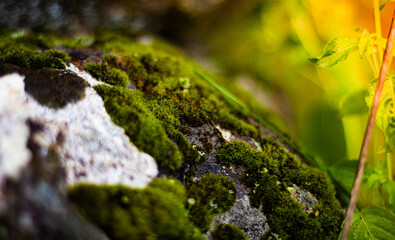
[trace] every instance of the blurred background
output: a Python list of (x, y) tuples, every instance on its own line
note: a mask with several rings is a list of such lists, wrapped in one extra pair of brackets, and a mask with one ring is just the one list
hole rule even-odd
[[(374, 75), (366, 59), (361, 59), (357, 52), (351, 54), (346, 61), (331, 68), (322, 68), (309, 63), (308, 58), (320, 56), (326, 43), (335, 37), (356, 37), (355, 29), (362, 28), (374, 33), (373, 0), (329, 0), (325, 1), (311, 0), (251, 0), (247, 1), (233, 0), (110, 0), (50, 0), (0, 0), (0, 31), (20, 30), (22, 29), (35, 32), (48, 32), (77, 37), (99, 34), (104, 30), (116, 31), (132, 37), (151, 36), (158, 36), (180, 47), (186, 54), (213, 72), (223, 76), (226, 81), (247, 90), (264, 106), (278, 115), (280, 120), (274, 123), (297, 143), (303, 151), (315, 158), (320, 168), (327, 171), (349, 191), (351, 187), (353, 176), (367, 120), (368, 110), (365, 99)], [(376, 127), (369, 154), (367, 171), (375, 178), (364, 180), (365, 188), (360, 197), (360, 205), (387, 205), (385, 196), (385, 192), (379, 184), (386, 180), (385, 167), (380, 170), (378, 166), (382, 163), (385, 156), (383, 134), (380, 129)], [(383, 36), (387, 36), (394, 6), (391, 2), (381, 12), (382, 28)]]

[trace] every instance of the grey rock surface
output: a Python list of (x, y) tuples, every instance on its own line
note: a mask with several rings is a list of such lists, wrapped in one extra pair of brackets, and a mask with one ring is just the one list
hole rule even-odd
[[(86, 182), (100, 184), (122, 184), (132, 187), (144, 187), (159, 173), (155, 160), (147, 154), (139, 151), (130, 141), (123, 129), (117, 126), (112, 122), (105, 109), (101, 97), (90, 87), (85, 88), (85, 98), (75, 103), (71, 103), (60, 109), (54, 109), (43, 106), (38, 103), (24, 91), (23, 77), (16, 74), (0, 78), (1, 99), (6, 99), (0, 107), (0, 150), (0, 183), (4, 181), (4, 176), (17, 175), (17, 169), (24, 165), (29, 158), (30, 154), (26, 148), (27, 130), (25, 123), (28, 118), (42, 123), (47, 128), (41, 136), (51, 143), (56, 141), (57, 134), (62, 133), (64, 139), (63, 144), (59, 152), (59, 158), (66, 171), (66, 184), (70, 186), (80, 182)], [(79, 72), (91, 85), (94, 80)]]
[(263, 235), (269, 228), (268, 224), (266, 222), (266, 218), (263, 214), (260, 209), (254, 208), (250, 206), (248, 195), (244, 195), (242, 198), (238, 199), (231, 209), (227, 212), (223, 214), (216, 215), (214, 220), (212, 223), (212, 227), (211, 231), (215, 229), (218, 224), (232, 224), (239, 227), (246, 235), (248, 239), (253, 240), (260, 240)]
[(3, 196), (0, 201), (1, 205), (0, 210), (0, 226), (1, 230), (0, 239), (13, 240), (44, 240), (48, 239), (67, 240), (84, 240), (88, 239), (97, 240), (107, 240), (106, 235), (81, 217), (68, 201), (66, 195), (65, 172), (59, 161), (57, 151), (61, 150), (62, 137), (58, 137), (57, 143), (50, 143), (45, 140), (45, 136), (42, 136), (44, 126), (31, 120), (27, 120), (26, 126), (29, 130), (29, 136), (27, 140), (27, 147), (31, 153), (31, 157), (25, 166), (19, 168), (19, 177), (7, 178), (3, 181), (2, 190)]
[[(267, 222), (266, 216), (262, 213), (261, 209), (255, 208), (250, 205), (249, 196), (251, 189), (244, 185), (241, 179), (245, 170), (243, 167), (238, 167), (233, 165), (229, 166), (224, 166), (216, 161), (216, 153), (218, 148), (221, 143), (236, 141), (242, 141), (247, 143), (253, 148), (257, 150), (262, 150), (260, 144), (253, 138), (245, 136), (239, 136), (226, 129), (208, 124), (199, 127), (191, 128), (187, 137), (190, 142), (203, 149), (205, 141), (209, 141), (213, 146), (210, 151), (204, 153), (205, 161), (196, 166), (196, 173), (194, 177), (195, 180), (199, 179), (205, 174), (211, 173), (218, 175), (225, 176), (230, 180), (235, 181), (236, 198), (236, 202), (228, 212), (216, 215), (213, 220), (210, 231), (205, 235), (207, 239), (212, 239), (211, 234), (218, 225), (223, 224), (232, 224), (239, 227), (246, 235), (249, 240), (259, 240), (270, 228)], [(315, 196), (295, 185), (289, 189), (290, 196), (301, 205), (303, 209), (307, 214), (311, 212), (314, 206), (318, 201)]]

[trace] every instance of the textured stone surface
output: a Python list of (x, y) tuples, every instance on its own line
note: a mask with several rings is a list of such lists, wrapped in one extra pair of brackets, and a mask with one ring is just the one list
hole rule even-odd
[(66, 195), (65, 172), (59, 161), (57, 152), (61, 149), (62, 138), (58, 137), (56, 143), (48, 142), (44, 133), (45, 129), (43, 125), (29, 119), (25, 122), (29, 132), (29, 136), (27, 140), (27, 148), (32, 155), (25, 166), (19, 166), (19, 177), (7, 178), (3, 181), (2, 189), (3, 195), (0, 202), (0, 239), (11, 240), (43, 240), (47, 239), (68, 240), (84, 240), (88, 239), (97, 240), (104, 240), (108, 239), (104, 234), (81, 217), (68, 201)]
[(293, 187), (293, 189), (291, 189), (291, 194), (292, 198), (302, 205), (304, 211), (308, 214), (312, 212), (314, 207), (317, 203), (318, 201), (316, 197), (309, 192), (302, 189), (298, 186), (294, 184)]
[(232, 224), (241, 228), (246, 235), (248, 239), (253, 240), (259, 240), (263, 235), (269, 228), (268, 224), (266, 222), (266, 218), (260, 210), (256, 208), (252, 208), (250, 205), (248, 196), (244, 195), (242, 198), (238, 199), (232, 208), (228, 212), (216, 216), (212, 224), (212, 231), (219, 224)]
[[(238, 167), (233, 165), (229, 166), (224, 166), (216, 161), (216, 153), (220, 144), (225, 142), (242, 141), (247, 143), (253, 148), (257, 150), (262, 150), (260, 144), (251, 137), (234, 135), (230, 130), (224, 129), (218, 126), (214, 126), (207, 124), (200, 127), (190, 128), (189, 135), (187, 135), (188, 140), (193, 144), (202, 148), (203, 142), (207, 140), (212, 143), (213, 147), (211, 151), (204, 153), (205, 161), (196, 166), (196, 172), (194, 179), (199, 179), (205, 174), (210, 173), (225, 176), (229, 179), (235, 182), (236, 198), (236, 202), (228, 212), (216, 215), (212, 223), (210, 231), (206, 235), (207, 239), (211, 239), (211, 234), (218, 224), (232, 224), (239, 227), (246, 235), (248, 239), (255, 240), (261, 239), (265, 233), (269, 230), (270, 226), (268, 225), (266, 217), (259, 208), (250, 207), (249, 196), (251, 189), (244, 185), (241, 179), (245, 170), (243, 167)], [(294, 184), (293, 187), (288, 189), (290, 196), (302, 206), (303, 210), (308, 214), (312, 212), (313, 208), (318, 201), (315, 196), (309, 192), (302, 189)]]
[(238, 226), (246, 235), (248, 239), (255, 240), (261, 239), (263, 235), (269, 228), (266, 222), (266, 218), (263, 214), (260, 209), (250, 207), (248, 194), (252, 191), (242, 183), (241, 178), (245, 170), (243, 167), (225, 166), (216, 162), (216, 154), (219, 144), (224, 142), (241, 141), (248, 143), (252, 147), (261, 151), (260, 144), (250, 137), (242, 137), (233, 135), (229, 130), (223, 129), (218, 126), (214, 126), (207, 124), (200, 127), (191, 128), (190, 133), (187, 137), (190, 142), (202, 148), (205, 136), (210, 136), (207, 140), (213, 144), (213, 147), (211, 151), (204, 154), (205, 161), (196, 167), (196, 174), (193, 179), (199, 179), (205, 174), (210, 173), (225, 176), (230, 180), (235, 181), (236, 198), (237, 198), (236, 202), (228, 212), (221, 214), (215, 216), (210, 230), (206, 235), (207, 239), (211, 239), (211, 233), (218, 224), (232, 224)]
[[(86, 87), (85, 98), (73, 104), (69, 104), (64, 108), (56, 110), (41, 105), (24, 92), (23, 77), (15, 74), (0, 79), (1, 89), (6, 89), (10, 82), (13, 82), (12, 90), (2, 92), (2, 97), (9, 101), (1, 105), (0, 112), (3, 116), (0, 120), (1, 132), (1, 141), (0, 145), (3, 150), (0, 165), (0, 169), (14, 174), (19, 165), (23, 165), (29, 157), (29, 152), (23, 149), (27, 138), (27, 130), (23, 123), (29, 118), (41, 122), (45, 127), (43, 137), (49, 142), (55, 142), (59, 132), (63, 135), (63, 144), (59, 152), (59, 157), (66, 170), (66, 177), (67, 185), (72, 185), (79, 182), (88, 182), (102, 184), (114, 184), (121, 183), (133, 187), (144, 187), (157, 175), (158, 171), (154, 159), (147, 154), (140, 152), (135, 146), (131, 144), (123, 129), (112, 123), (104, 108), (102, 100), (91, 87)], [(79, 72), (89, 83), (93, 83), (94, 80)], [(6, 148), (10, 145), (19, 146), (20, 150), (16, 148)], [(1, 179), (8, 173), (0, 172)]]

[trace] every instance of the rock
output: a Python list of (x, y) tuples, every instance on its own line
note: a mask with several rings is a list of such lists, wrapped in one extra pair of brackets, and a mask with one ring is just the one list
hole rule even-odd
[[(40, 42), (32, 36), (26, 34), (22, 39), (4, 36), (0, 44), (0, 134), (0, 239), (24, 237), (31, 239), (134, 239), (144, 239), (159, 236), (165, 239), (190, 239), (217, 238), (230, 228), (242, 239), (280, 238), (285, 239), (332, 239), (338, 235), (344, 215), (329, 179), (322, 171), (311, 167), (273, 131), (262, 120), (265, 116), (254, 116), (233, 97), (217, 84), (210, 74), (186, 58), (172, 46), (154, 39), (143, 45), (121, 35), (104, 35), (103, 39), (99, 39), (84, 49), (74, 50), (68, 40), (59, 38), (59, 44), (66, 42), (61, 48), (72, 56), (56, 50), (26, 50), (25, 39), (32, 38), (31, 43)], [(72, 206), (82, 214), (82, 218)]]
[[(13, 145), (15, 141), (23, 141), (18, 146), (25, 149), (27, 136), (25, 123), (28, 118), (41, 123), (46, 127), (42, 137), (49, 142), (55, 142), (59, 132), (63, 137), (63, 144), (59, 151), (59, 158), (66, 170), (66, 184), (70, 186), (80, 182), (88, 182), (102, 184), (114, 184), (121, 183), (133, 187), (144, 187), (157, 175), (158, 171), (155, 161), (147, 154), (139, 152), (137, 148), (131, 144), (123, 129), (113, 124), (106, 112), (101, 99), (91, 87), (85, 88), (85, 97), (74, 104), (71, 103), (59, 110), (51, 109), (36, 102), (24, 89), (23, 77), (14, 74), (3, 77), (0, 84), (5, 93), (8, 86), (8, 94), (2, 94), (6, 100), (0, 111), (7, 117), (0, 120), (2, 129), (14, 129), (11, 133), (1, 132), (1, 142), (3, 159), (0, 163), (1, 169), (6, 171), (8, 164), (15, 164), (11, 159), (26, 162), (30, 154), (27, 149), (15, 152), (14, 148), (9, 146)], [(24, 155), (12, 156), (16, 153)], [(9, 87), (9, 82), (15, 84)]]
[(260, 210), (256, 208), (250, 207), (249, 199), (247, 195), (242, 196), (244, 197), (238, 199), (232, 208), (226, 213), (215, 216), (212, 226), (211, 233), (215, 228), (216, 225), (223, 224), (232, 224), (238, 227), (244, 231), (248, 239), (255, 240), (259, 240), (263, 237), (264, 233), (268, 231), (269, 227), (267, 223), (266, 218)]
[[(41, 136), (43, 127), (41, 124), (29, 119), (25, 122), (25, 126), (28, 130), (28, 134), (26, 149), (20, 149), (24, 152), (29, 151), (30, 158), (23, 165), (18, 165), (18, 176), (13, 172), (2, 172), (3, 179), (1, 189), (2, 194), (0, 204), (0, 224), (1, 232), (0, 239), (15, 240), (27, 239), (31, 240), (54, 239), (70, 239), (81, 240), (85, 239), (100, 240), (107, 240), (108, 238), (99, 230), (82, 218), (79, 214), (71, 205), (67, 199), (65, 189), (65, 172), (57, 158), (59, 149), (61, 142), (52, 143), (46, 142), (45, 136)], [(4, 163), (12, 159), (5, 155), (1, 162)], [(18, 75), (9, 77), (15, 79), (22, 78)], [(24, 135), (19, 135), (19, 137), (24, 137)], [(14, 173), (11, 177), (10, 173)]]

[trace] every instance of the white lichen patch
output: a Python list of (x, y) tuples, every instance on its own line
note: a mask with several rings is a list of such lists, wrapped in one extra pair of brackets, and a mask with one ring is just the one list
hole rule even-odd
[[(24, 77), (15, 73), (0, 77), (0, 188), (2, 185), (6, 177), (14, 178), (18, 176), (19, 171), (28, 163), (32, 153), (26, 147), (29, 130), (26, 124), (26, 120), (27, 112), (22, 111), (18, 114), (15, 114), (15, 109), (21, 109), (22, 107), (24, 98), (22, 93), (24, 92), (24, 85), (23, 81)], [(0, 191), (0, 199), (2, 199)]]
[[(12, 91), (6, 90), (4, 98), (9, 100), (7, 113), (0, 107), (0, 130), (1, 146), (9, 146), (12, 139), (9, 134), (2, 137), (3, 132), (9, 129), (23, 128), (25, 132), (17, 137), (23, 151), (27, 152), (26, 141), (28, 134), (26, 120), (31, 119), (45, 126), (41, 135), (43, 144), (49, 145), (57, 143), (59, 134), (63, 136), (62, 141), (58, 150), (60, 160), (66, 171), (66, 182), (68, 186), (78, 183), (113, 184), (121, 184), (133, 187), (145, 187), (158, 173), (158, 168), (154, 159), (149, 155), (138, 150), (130, 141), (123, 129), (113, 123), (106, 111), (101, 98), (92, 87), (86, 87), (85, 92), (85, 97), (75, 103), (70, 103), (61, 109), (54, 109), (41, 105), (37, 102), (23, 90), (23, 78), (19, 76), (15, 81), (19, 81), (19, 88), (15, 97), (11, 97)], [(0, 169), (22, 151), (16, 147), (12, 146), (0, 162)], [(92, 85), (99, 83), (88, 74), (71, 65), (69, 68)], [(0, 177), (4, 175), (3, 170), (0, 170)], [(24, 156), (25, 161), (30, 157)], [(5, 115), (8, 120), (3, 121)], [(0, 84), (4, 81), (0, 78)]]
[(224, 129), (223, 129), (218, 125), (214, 126), (219, 130), (222, 135), (223, 138), (228, 142), (239, 141), (243, 141), (247, 143), (252, 147), (257, 150), (261, 151), (262, 149), (259, 143), (254, 139), (250, 137), (245, 136), (241, 136), (241, 137), (233, 135), (230, 130)]

